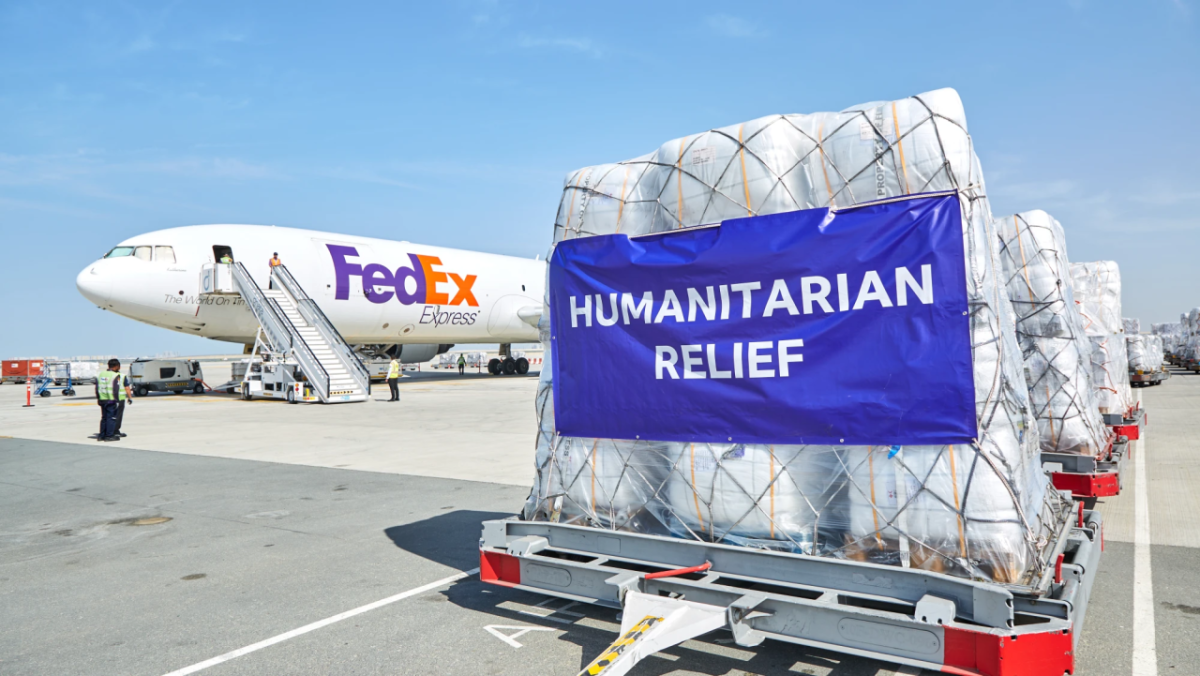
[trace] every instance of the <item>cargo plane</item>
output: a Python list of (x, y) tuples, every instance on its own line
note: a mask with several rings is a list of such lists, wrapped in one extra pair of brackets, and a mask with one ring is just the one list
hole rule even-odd
[(546, 271), (544, 261), (294, 228), (251, 225), (197, 225), (160, 230), (128, 238), (77, 274), (76, 285), (82, 295), (102, 309), (158, 327), (207, 338), (252, 345), (259, 324), (240, 296), (205, 292), (201, 278), (224, 260), (240, 261), (261, 288), (268, 289), (271, 257), (277, 252), (283, 264), (344, 337), (365, 359), (398, 357), (404, 363), (426, 362), (457, 343), (508, 343), (537, 341)]

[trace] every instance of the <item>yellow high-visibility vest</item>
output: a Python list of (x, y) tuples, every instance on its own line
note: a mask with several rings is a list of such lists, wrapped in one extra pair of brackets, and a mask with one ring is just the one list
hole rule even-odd
[[(114, 401), (113, 390), (113, 386), (119, 374), (112, 371), (106, 370), (99, 373), (97, 377), (97, 387), (100, 401)], [(123, 388), (121, 391), (121, 398), (124, 398)]]
[(394, 360), (390, 363), (387, 375), (388, 379), (392, 379), (399, 378), (400, 374), (400, 365), (398, 361)]

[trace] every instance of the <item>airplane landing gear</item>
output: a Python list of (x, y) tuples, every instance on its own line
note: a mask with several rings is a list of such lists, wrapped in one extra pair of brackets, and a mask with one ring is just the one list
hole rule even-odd
[(515, 359), (510, 356), (506, 356), (502, 358), (492, 358), (489, 362), (487, 368), (490, 374), (495, 375), (509, 375), (518, 374), (525, 375), (529, 370), (529, 363), (527, 359), (523, 357)]

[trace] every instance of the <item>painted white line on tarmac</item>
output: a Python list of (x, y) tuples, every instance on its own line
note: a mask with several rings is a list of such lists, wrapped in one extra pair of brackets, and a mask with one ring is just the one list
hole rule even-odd
[(185, 676), (251, 653), (358, 615), (438, 588), (478, 573), (480, 568), (474, 568), (383, 599), (312, 623), (259, 642), (166, 674), (165, 676)]
[[(1155, 621), (1151, 566), (1150, 521), (1148, 502), (1145, 431), (1143, 426), (1139, 440), (1130, 444), (1136, 444), (1135, 455), (1135, 552), (1132, 669), (1133, 676), (1158, 676), (1155, 635)], [(1143, 394), (1139, 388), (1137, 399), (1140, 406)]]

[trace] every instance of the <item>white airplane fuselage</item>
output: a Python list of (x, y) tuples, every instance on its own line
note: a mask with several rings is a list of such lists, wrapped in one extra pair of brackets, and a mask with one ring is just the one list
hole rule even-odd
[(77, 289), (98, 307), (151, 325), (223, 341), (253, 343), (259, 323), (239, 295), (201, 294), (200, 283), (202, 267), (216, 263), (225, 252), (244, 265), (261, 288), (268, 289), (271, 255), (277, 251), (284, 265), (350, 344), (504, 343), (537, 341), (536, 314), (542, 303), (546, 264), (541, 261), (333, 233), (272, 226), (238, 225), (197, 225), (160, 230), (125, 239), (105, 257), (87, 266), (77, 277)]

